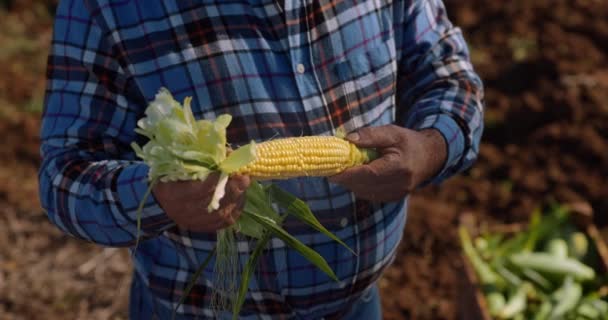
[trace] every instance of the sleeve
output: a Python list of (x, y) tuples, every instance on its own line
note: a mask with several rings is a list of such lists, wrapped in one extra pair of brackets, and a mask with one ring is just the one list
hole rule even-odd
[(483, 87), (482, 82), (471, 66), (467, 45), (459, 28), (453, 26), (448, 19), (445, 8), (441, 0), (422, 0), (413, 2), (406, 8), (401, 32), (403, 36), (398, 39), (399, 56), (398, 75), (398, 118), (401, 124), (409, 128), (419, 130), (433, 128), (439, 131), (445, 140), (447, 148), (447, 157), (442, 169), (429, 183), (437, 184), (453, 175), (466, 169), (476, 160), (483, 128)]
[[(129, 246), (134, 244), (137, 236), (137, 208), (148, 188), (147, 174), (149, 168), (141, 162), (137, 161), (129, 145), (136, 139), (134, 129), (138, 118), (143, 112), (146, 102), (124, 70), (99, 26), (91, 16), (82, 1), (62, 1), (58, 7), (47, 69), (47, 87), (40, 135), (42, 163), (39, 172), (39, 193), (42, 205), (50, 220), (65, 232), (73, 236), (107, 246)], [(151, 237), (174, 224), (150, 194), (142, 212), (142, 236)]]

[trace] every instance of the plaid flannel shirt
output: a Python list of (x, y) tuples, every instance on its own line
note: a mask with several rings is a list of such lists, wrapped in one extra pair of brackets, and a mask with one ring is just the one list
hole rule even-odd
[[(450, 23), (441, 0), (406, 1), (402, 0), (300, 0), (296, 1), (244, 0), (90, 1), (64, 0), (59, 4), (48, 63), (48, 81), (41, 133), (43, 162), (39, 173), (41, 201), (51, 221), (68, 234), (106, 246), (132, 247), (137, 233), (135, 211), (147, 187), (147, 166), (137, 159), (129, 146), (132, 141), (144, 142), (134, 131), (136, 123), (160, 87), (167, 87), (179, 101), (190, 95), (196, 118), (212, 118), (224, 112), (234, 116), (228, 131), (228, 141), (236, 145), (279, 137), (307, 135), (331, 135), (341, 125), (349, 132), (361, 127), (395, 124), (414, 129), (434, 128), (441, 132), (448, 145), (447, 161), (433, 182), (438, 182), (468, 167), (476, 159), (482, 128), (482, 84), (469, 62), (468, 51), (460, 30)], [(259, 262), (257, 276), (252, 280), (242, 313), (243, 319), (316, 319), (343, 312), (377, 279), (394, 257), (406, 221), (406, 200), (375, 205), (355, 199), (353, 194), (320, 178), (302, 178), (279, 182), (279, 185), (306, 201), (324, 225), (347, 243), (358, 255), (353, 255), (336, 243), (295, 221), (286, 220), (286, 229), (324, 256), (340, 281), (336, 283), (279, 240), (274, 240)], [(134, 257), (135, 270), (130, 303), (131, 319), (166, 318), (181, 297), (189, 278), (214, 245), (215, 235), (190, 232), (176, 228), (152, 195), (144, 206), (142, 229), (148, 239), (140, 244)], [(210, 308), (212, 267), (207, 268), (178, 314), (185, 318), (218, 318)], [(246, 261), (251, 245), (245, 240), (238, 242), (242, 262)]]

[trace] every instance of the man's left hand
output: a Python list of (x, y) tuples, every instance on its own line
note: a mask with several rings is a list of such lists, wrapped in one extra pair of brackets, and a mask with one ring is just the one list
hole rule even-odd
[(329, 178), (331, 182), (339, 184), (354, 192), (357, 197), (375, 202), (384, 202), (401, 200), (423, 182), (437, 174), (444, 164), (446, 157), (446, 143), (439, 131), (432, 129), (416, 131), (393, 125), (363, 128), (354, 133), (349, 134), (346, 138), (359, 147), (366, 148), (376, 148), (379, 158), (367, 164), (351, 168)]

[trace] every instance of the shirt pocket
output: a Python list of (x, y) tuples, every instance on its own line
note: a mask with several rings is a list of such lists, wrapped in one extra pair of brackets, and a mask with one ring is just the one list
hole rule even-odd
[(351, 131), (365, 125), (371, 124), (378, 125), (387, 124), (394, 121), (394, 108), (397, 67), (394, 42), (390, 39), (372, 42), (362, 49), (346, 55), (335, 63), (332, 70), (339, 83), (339, 88), (349, 107), (351, 119), (344, 123), (346, 131)]

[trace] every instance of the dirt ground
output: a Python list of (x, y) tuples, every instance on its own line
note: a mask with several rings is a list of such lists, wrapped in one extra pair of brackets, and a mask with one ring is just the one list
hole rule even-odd
[[(587, 201), (596, 212), (596, 222), (608, 235), (608, 189), (605, 185), (608, 175), (608, 2), (598, 0), (558, 1), (553, 0), (515, 1), (450, 0), (446, 2), (449, 14), (455, 24), (461, 26), (469, 43), (474, 64), (486, 84), (485, 133), (479, 159), (472, 169), (438, 187), (429, 187), (413, 195), (409, 218), (398, 258), (381, 281), (385, 319), (454, 319), (456, 312), (457, 281), (461, 275), (456, 228), (459, 216), (464, 212), (471, 212), (488, 223), (522, 221), (536, 207), (552, 201)], [(38, 133), (44, 83), (44, 69), (51, 31), (53, 1), (6, 1), (0, 1), (0, 64), (3, 70), (0, 76), (0, 134), (4, 143), (0, 151), (0, 319), (125, 319), (131, 267), (127, 253), (122, 250), (104, 249), (66, 237), (48, 222), (37, 201)]]

